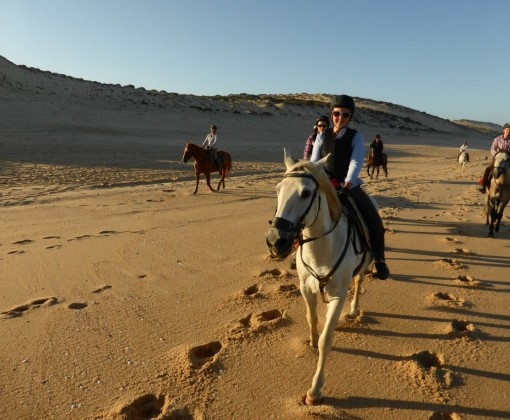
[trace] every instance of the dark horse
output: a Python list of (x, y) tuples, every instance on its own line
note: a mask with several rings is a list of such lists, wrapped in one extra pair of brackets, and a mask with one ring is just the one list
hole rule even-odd
[[(229, 153), (224, 151), (217, 151), (218, 155), (222, 160), (222, 164), (220, 168), (210, 159), (209, 151), (204, 148), (188, 142), (185, 147), (182, 159), (183, 162), (187, 163), (192, 156), (195, 160), (194, 164), (196, 179), (196, 187), (193, 194), (197, 193), (200, 176), (200, 174), (204, 173), (206, 177), (206, 181), (209, 188), (213, 192), (219, 190), (221, 185), (223, 184), (223, 190), (225, 187), (225, 178), (230, 172), (232, 165), (231, 157)], [(216, 190), (213, 189), (210, 184), (210, 173), (218, 171), (221, 177)]]
[[(368, 176), (372, 179), (376, 168), (377, 169), (376, 180), (379, 175), (379, 168), (381, 165), (387, 178), (388, 173), (387, 170), (387, 156), (385, 153), (381, 153), (381, 160), (377, 159), (374, 155), (374, 151), (371, 147), (367, 162), (367, 170)], [(372, 172), (369, 171), (372, 167)]]

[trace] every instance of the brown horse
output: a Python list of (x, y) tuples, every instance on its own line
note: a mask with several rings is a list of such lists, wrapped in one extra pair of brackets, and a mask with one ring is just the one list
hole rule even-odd
[[(379, 160), (375, 158), (373, 148), (370, 148), (370, 151), (367, 162), (367, 170), (368, 176), (372, 179), (376, 168), (377, 170), (376, 179), (378, 178), (379, 174), (379, 168), (381, 165), (385, 173), (386, 178), (388, 174), (387, 169), (387, 155), (384, 153), (380, 154), (382, 158), (380, 162)], [(370, 172), (371, 167), (372, 168), (372, 172)]]
[[(182, 159), (183, 162), (187, 163), (192, 156), (195, 160), (194, 166), (196, 178), (196, 187), (193, 194), (197, 193), (200, 176), (200, 174), (205, 173), (207, 184), (210, 190), (214, 192), (219, 190), (221, 185), (223, 184), (223, 190), (225, 187), (225, 178), (229, 173), (232, 167), (232, 163), (230, 153), (223, 151), (218, 151), (218, 155), (222, 160), (222, 164), (220, 169), (215, 163), (211, 161), (209, 151), (202, 147), (196, 145), (190, 142), (188, 142), (185, 147)], [(218, 171), (221, 177), (221, 178), (215, 191), (210, 184), (210, 172)]]

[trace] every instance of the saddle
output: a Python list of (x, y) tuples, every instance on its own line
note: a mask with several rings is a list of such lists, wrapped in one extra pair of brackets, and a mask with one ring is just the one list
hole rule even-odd
[[(357, 206), (352, 198), (347, 193), (337, 190), (337, 194), (343, 206), (342, 211), (344, 215), (348, 218), (348, 222), (353, 228), (356, 233), (351, 239), (355, 253), (364, 255), (357, 267), (353, 271), (353, 276), (357, 273), (363, 265), (366, 259), (368, 251), (371, 249), (371, 246), (368, 228)], [(356, 236), (359, 240), (359, 244), (356, 243)]]
[(343, 208), (343, 212), (346, 216), (360, 239), (360, 248), (362, 249), (365, 247), (370, 250), (371, 248), (368, 229), (364, 220), (353, 199), (348, 194), (341, 191), (337, 191), (337, 194), (342, 204)]

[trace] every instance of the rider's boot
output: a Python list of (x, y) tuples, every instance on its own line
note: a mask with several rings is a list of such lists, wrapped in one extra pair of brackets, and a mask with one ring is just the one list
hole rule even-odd
[(374, 266), (375, 270), (372, 271), (373, 276), (383, 280), (387, 279), (389, 277), (390, 273), (389, 269), (385, 261), (384, 252), (384, 229), (383, 232), (375, 235), (371, 238), (372, 244), (372, 250), (375, 262)]

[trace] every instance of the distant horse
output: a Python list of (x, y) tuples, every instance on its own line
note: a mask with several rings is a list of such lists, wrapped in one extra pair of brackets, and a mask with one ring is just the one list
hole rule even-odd
[[(210, 159), (209, 151), (204, 148), (188, 142), (185, 147), (182, 159), (183, 162), (187, 163), (192, 156), (195, 160), (194, 166), (196, 178), (196, 187), (193, 194), (197, 193), (200, 176), (200, 174), (205, 173), (207, 185), (212, 192), (219, 191), (221, 184), (225, 189), (225, 176), (227, 176), (231, 170), (232, 164), (231, 156), (228, 152), (222, 151), (217, 151), (218, 155), (222, 160), (222, 164), (220, 168)], [(215, 191), (210, 184), (210, 173), (218, 171), (221, 177), (221, 178)]]
[(468, 153), (464, 150), (459, 153), (458, 156), (459, 171), (464, 171), (466, 166), (469, 161), (469, 157)]
[[(374, 154), (374, 149), (370, 147), (370, 151), (367, 162), (367, 170), (368, 176), (372, 179), (375, 171), (377, 168), (376, 180), (379, 175), (379, 168), (381, 165), (387, 178), (388, 173), (387, 170), (387, 156), (385, 153), (381, 153), (381, 160), (377, 159)], [(372, 172), (369, 170), (372, 169)]]
[(494, 162), (494, 166), (489, 188), (487, 188), (484, 211), (486, 216), (486, 224), (490, 224), (488, 236), (494, 236), (494, 231), (499, 232), (500, 222), (505, 208), (510, 200), (510, 154), (506, 152), (499, 152), (495, 155)]
[[(331, 154), (315, 163), (304, 161), (297, 162), (285, 152), (286, 171), (283, 178), (276, 188), (278, 197), (276, 215), (266, 236), (266, 244), (271, 255), (283, 258), (289, 255), (297, 237), (300, 245), (297, 251), (296, 261), (301, 293), (305, 301), (310, 338), (310, 346), (319, 348), (319, 359), (311, 387), (302, 400), (308, 405), (321, 404), (323, 400), (322, 391), (326, 359), (331, 349), (333, 333), (345, 302), (347, 292), (352, 280), (354, 285), (354, 291), (348, 317), (356, 317), (358, 308), (358, 295), (365, 271), (373, 260), (373, 256), (360, 238), (358, 231), (353, 225), (324, 170), (325, 163), (330, 158)], [(320, 338), (318, 333), (317, 298), (319, 293), (327, 304), (327, 316)]]

